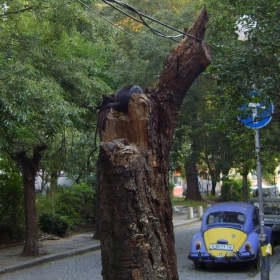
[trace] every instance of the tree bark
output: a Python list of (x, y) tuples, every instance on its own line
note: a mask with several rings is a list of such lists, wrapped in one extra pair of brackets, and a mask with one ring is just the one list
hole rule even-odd
[(217, 182), (215, 178), (212, 178), (212, 184), (211, 191), (211, 195), (215, 196), (216, 194), (216, 186)]
[(38, 234), (38, 226), (36, 205), (35, 194), (35, 177), (38, 170), (40, 161), (42, 157), (41, 153), (47, 148), (45, 145), (34, 147), (33, 153), (33, 157), (29, 158), (24, 151), (20, 152), (16, 157), (18, 162), (21, 166), (23, 175), (24, 197), (24, 202), (26, 225), (25, 242), (22, 254), (22, 256), (35, 256), (39, 255)]
[[(98, 113), (98, 124), (101, 141), (99, 159), (98, 177), (100, 205), (99, 212), (99, 220), (102, 261), (102, 274), (104, 280), (124, 279), (122, 280), (145, 279), (149, 280), (158, 279), (179, 279), (177, 270), (172, 217), (172, 208), (169, 187), (169, 155), (180, 106), (187, 91), (195, 79), (210, 63), (210, 53), (206, 43), (201, 40), (185, 37), (179, 45), (168, 57), (158, 83), (155, 89), (146, 89), (145, 94), (135, 94), (130, 98), (128, 113), (123, 113), (108, 109), (102, 110)], [(207, 10), (203, 9), (194, 26), (188, 33), (198, 38), (203, 39), (208, 19)]]
[(187, 187), (186, 200), (201, 201), (203, 200), (199, 190), (198, 180), (198, 176), (196, 167), (196, 163), (194, 161), (190, 161), (186, 160), (185, 163), (185, 168), (187, 180)]
[(57, 170), (51, 170), (50, 183), (49, 194), (52, 196), (55, 192), (57, 188), (58, 177), (58, 173)]

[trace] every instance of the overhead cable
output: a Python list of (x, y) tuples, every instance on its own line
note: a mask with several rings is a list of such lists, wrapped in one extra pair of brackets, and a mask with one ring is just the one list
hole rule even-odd
[[(114, 0), (101, 0), (105, 3), (111, 6), (115, 9), (136, 21), (141, 23), (150, 29), (154, 34), (167, 38), (172, 39), (177, 42), (179, 42), (176, 40), (172, 38), (174, 38), (187, 36), (202, 42), (202, 39), (199, 38), (190, 34), (183, 32), (175, 28), (157, 20), (143, 13), (138, 11), (131, 6), (120, 1)], [(151, 27), (150, 26), (145, 20), (144, 18), (146, 18), (158, 24), (168, 28), (179, 33), (179, 35), (172, 35), (172, 36), (164, 34), (164, 33)], [(123, 10), (112, 4), (111, 2), (113, 2), (119, 5), (124, 8), (129, 10), (135, 13), (139, 16), (140, 20), (123, 11)]]
[[(166, 38), (168, 38), (176, 42), (179, 42), (173, 38), (175, 37), (173, 36), (168, 36), (162, 32), (156, 29), (151, 27), (145, 20), (144, 17), (145, 17), (149, 18), (146, 16), (142, 16), (142, 14), (143, 13), (139, 12), (130, 6), (126, 4), (117, 2), (122, 6), (130, 10), (138, 15), (140, 19), (137, 18), (125, 12), (121, 9), (112, 4), (105, 0), (101, 0), (104, 2), (120, 12), (125, 15), (137, 22), (138, 22), (150, 29), (150, 31), (156, 35)], [(177, 35), (176, 37), (183, 36), (181, 35)], [(115, 2), (114, 0), (113, 2)]]
[[(141, 23), (145, 26), (149, 28), (153, 33), (157, 35), (165, 38), (170, 39), (178, 43), (180, 43), (179, 41), (174, 39), (174, 38), (183, 37), (188, 37), (196, 40), (200, 42), (204, 39), (202, 39), (197, 37), (191, 34), (184, 32), (181, 31), (173, 27), (155, 19), (143, 13), (136, 10), (136, 9), (129, 5), (117, 0), (101, 0), (105, 3), (109, 5), (120, 12), (134, 20)], [(146, 18), (152, 21), (169, 29), (177, 32), (180, 35), (167, 35), (160, 31), (153, 28), (146, 22), (144, 18)], [(130, 10), (138, 15), (140, 19), (138, 19), (125, 12), (121, 9), (111, 3), (111, 2), (115, 3), (126, 9)], [(221, 51), (220, 49), (212, 45), (208, 44), (211, 47), (219, 51)]]
[(77, 0), (78, 2), (91, 11), (109, 23), (123, 32), (132, 37), (136, 40), (137, 40), (146, 45), (161, 52), (165, 54), (170, 54), (166, 52), (142, 40), (138, 38), (132, 34), (128, 32), (123, 28), (115, 24), (99, 13), (97, 12), (86, 4), (80, 0)]

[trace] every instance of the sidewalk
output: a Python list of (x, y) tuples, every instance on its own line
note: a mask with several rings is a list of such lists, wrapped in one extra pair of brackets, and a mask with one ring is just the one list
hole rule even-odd
[(2, 273), (10, 272), (23, 269), (32, 266), (76, 255), (85, 253), (96, 250), (100, 249), (100, 244), (99, 240), (93, 239), (93, 232), (86, 232), (88, 233), (83, 233), (64, 238), (45, 240), (41, 241), (39, 245), (39, 252), (40, 256), (36, 257), (21, 257), (20, 255), (23, 249), (23, 245), (14, 246), (2, 249), (0, 249), (0, 278)]
[[(100, 249), (100, 241), (93, 239), (93, 232), (87, 232), (78, 234), (64, 238), (55, 238), (50, 240), (48, 239), (41, 241), (39, 247), (40, 256), (36, 257), (19, 257), (23, 249), (23, 245), (14, 246), (0, 249), (0, 276), (5, 273), (23, 269), (29, 267), (40, 264), (60, 259), (93, 251)], [(199, 221), (199, 219), (195, 218), (189, 221), (188, 218), (187, 213), (180, 213), (174, 212), (173, 216), (173, 220), (174, 228), (182, 226)]]

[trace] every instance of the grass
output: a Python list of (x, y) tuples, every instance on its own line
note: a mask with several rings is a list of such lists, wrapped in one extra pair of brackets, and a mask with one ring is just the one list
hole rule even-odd
[(211, 204), (213, 204), (217, 202), (217, 198), (213, 198), (213, 199), (208, 197), (204, 197), (205, 200), (203, 201), (191, 201), (185, 200), (185, 197), (172, 197), (172, 205), (175, 206), (183, 206), (192, 207), (197, 208), (195, 207), (202, 206), (204, 210), (205, 209)]

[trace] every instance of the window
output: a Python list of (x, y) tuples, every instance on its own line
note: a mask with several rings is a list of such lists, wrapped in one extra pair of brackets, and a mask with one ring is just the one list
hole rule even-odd
[(259, 224), (259, 216), (257, 212), (257, 210), (256, 208), (253, 214), (253, 222), (254, 226), (258, 226)]
[(244, 224), (245, 220), (245, 216), (243, 213), (227, 211), (221, 211), (219, 212), (215, 212), (210, 214), (207, 218), (207, 224), (218, 223), (231, 223), (240, 224)]

